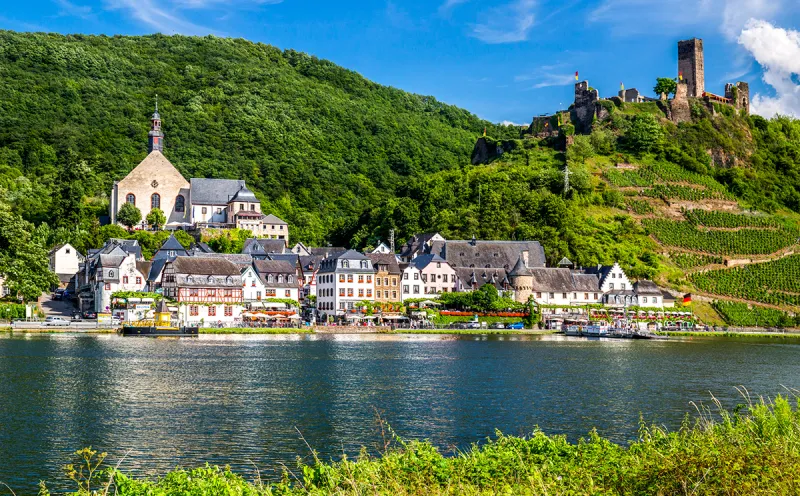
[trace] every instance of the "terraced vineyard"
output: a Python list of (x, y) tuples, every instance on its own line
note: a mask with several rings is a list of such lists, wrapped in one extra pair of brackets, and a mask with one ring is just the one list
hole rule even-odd
[(659, 182), (672, 183), (689, 183), (704, 186), (710, 190), (726, 192), (724, 186), (712, 178), (689, 171), (677, 165), (669, 163), (660, 163), (641, 167), (634, 170), (624, 170), (610, 169), (605, 172), (606, 179), (612, 184), (618, 187), (647, 187)]
[(642, 196), (689, 201), (718, 200), (734, 200), (734, 197), (725, 191), (714, 190), (710, 189), (700, 189), (682, 185), (668, 184), (657, 184), (650, 188), (646, 189), (641, 192)]
[(654, 208), (650, 202), (642, 200), (631, 199), (626, 202), (628, 208), (636, 214), (640, 215), (644, 215), (656, 212)]
[(699, 290), (708, 293), (727, 296), (776, 305), (783, 305), (800, 306), (800, 256), (796, 255), (774, 261), (727, 269), (721, 269), (690, 275), (691, 280)]
[(717, 255), (763, 255), (775, 253), (794, 244), (798, 235), (797, 231), (768, 229), (749, 229), (741, 231), (729, 231), (701, 230), (689, 222), (649, 219), (644, 219), (642, 223), (648, 233), (652, 235), (662, 244)]
[(710, 211), (696, 209), (684, 211), (684, 216), (690, 223), (707, 227), (726, 228), (747, 228), (751, 227), (762, 228), (776, 228), (780, 226), (772, 217), (760, 215), (754, 215), (736, 214), (728, 212)]
[(720, 256), (702, 255), (692, 253), (678, 252), (671, 252), (669, 258), (679, 268), (686, 270), (713, 264), (721, 264), (724, 262), (724, 258)]
[(797, 318), (792, 316), (785, 312), (755, 305), (749, 308), (747, 304), (738, 302), (718, 301), (712, 304), (713, 307), (729, 325), (735, 326), (758, 327), (790, 327), (797, 324)]

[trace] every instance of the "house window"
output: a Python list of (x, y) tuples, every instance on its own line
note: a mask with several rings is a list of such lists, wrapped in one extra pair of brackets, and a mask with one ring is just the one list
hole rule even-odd
[(207, 207), (202, 207), (202, 209), (201, 210), (203, 215), (206, 215), (207, 213)]
[(273, 283), (274, 281), (273, 275), (271, 274), (270, 273), (267, 277), (268, 284), (269, 283)]
[(294, 282), (293, 279), (294, 279), (293, 276), (289, 275), (288, 277), (287, 275), (287, 281), (288, 283), (292, 283)]
[(217, 208), (217, 209), (216, 213), (218, 214), (222, 214), (222, 208)]
[(349, 283), (353, 283), (353, 276), (352, 274), (348, 274), (347, 278), (347, 282)]
[(609, 285), (609, 289), (612, 290), (614, 290), (614, 283), (610, 283)]
[(185, 199), (183, 195), (179, 195), (176, 197), (175, 206), (175, 211), (178, 212), (184, 212), (185, 210)]
[(345, 290), (344, 288), (340, 288), (339, 292), (339, 296), (342, 297), (346, 296), (345, 295)]
[(625, 283), (622, 283), (621, 286), (621, 290), (625, 290), (626, 288), (626, 287)]
[(277, 283), (282, 283), (284, 282), (284, 278), (282, 274), (279, 274), (277, 277)]
[(128, 276), (123, 276), (122, 280), (123, 284), (128, 284), (129, 280)]
[(106, 290), (110, 290), (111, 288), (111, 284), (109, 283), (105, 283), (104, 289)]
[(389, 291), (384, 291), (384, 298), (387, 299), (389, 298)]
[(658, 297), (653, 297), (653, 301), (651, 301), (655, 304), (658, 304)]
[(396, 291), (392, 291), (392, 298), (395, 300), (397, 300), (397, 293)]
[(196, 305), (191, 305), (190, 308), (190, 315), (193, 316), (198, 316), (199, 312), (199, 307)]
[(360, 297), (364, 297), (364, 289), (359, 289), (358, 292), (358, 296)]
[(441, 263), (439, 262), (437, 262), (437, 268), (441, 268)]
[(349, 297), (353, 297), (353, 288), (348, 288), (347, 291), (347, 296)]
[(588, 293), (584, 293), (584, 300), (588, 300), (589, 299), (589, 295)]
[(134, 207), (136, 203), (136, 199), (134, 194), (130, 193), (126, 195), (126, 202), (134, 205)]
[(224, 315), (227, 316), (232, 316), (233, 312), (233, 307), (231, 306), (226, 305), (224, 308)]
[(208, 307), (208, 315), (211, 316), (216, 316), (216, 306), (214, 305)]
[(344, 310), (345, 308), (345, 302), (340, 302), (339, 306), (340, 310)]
[(70, 254), (71, 252), (69, 248), (66, 248), (65, 251), (66, 254)]
[(403, 280), (408, 280), (408, 273), (404, 273), (402, 277), (403, 277)]
[(290, 296), (291, 298), (291, 291), (289, 290), (285, 290), (285, 297), (289, 298)]
[(593, 299), (597, 300), (598, 298), (598, 294), (596, 293), (593, 294)]
[(567, 299), (567, 293), (562, 293), (562, 297), (563, 299)]
[(443, 276), (442, 274), (443, 282), (448, 282), (448, 274), (444, 274)]
[(415, 271), (414, 276), (414, 280), (419, 280), (419, 273), (416, 273)]
[(364, 283), (364, 277), (363, 275), (359, 275), (358, 278), (358, 283)]
[(552, 293), (549, 293), (549, 297), (550, 299), (554, 299), (554, 293), (550, 292)]
[(388, 286), (389, 285), (388, 280), (388, 278), (384, 278), (383, 281), (384, 279), (384, 286)]
[(392, 278), (392, 286), (397, 286), (397, 278)]
[(647, 297), (643, 297), (643, 303), (648, 303), (648, 299)]
[(214, 289), (207, 289), (207, 296), (214, 297), (216, 296), (216, 290)]
[(136, 284), (138, 285), (142, 283), (142, 278), (140, 277), (136, 277)]
[(232, 290), (230, 289), (226, 289), (224, 293), (224, 296), (227, 297), (231, 297), (232, 295)]
[(376, 278), (376, 286), (381, 286), (381, 278)]
[(250, 209), (251, 211), (255, 211), (255, 204), (250, 204)]
[(193, 288), (189, 290), (189, 296), (199, 296), (199, 291), (197, 288)]
[(366, 296), (368, 297), (372, 297), (372, 291), (371, 289), (367, 289), (367, 291)]
[(536, 294), (536, 298), (541, 298), (541, 292), (537, 292)]
[(157, 193), (155, 193), (151, 195), (151, 209), (159, 208), (160, 210), (160, 195)]
[(243, 204), (239, 204), (239, 210), (242, 211), (244, 210), (244, 206), (246, 205)]
[(344, 283), (345, 281), (345, 276), (344, 274), (340, 274), (339, 277), (339, 281), (340, 283)]
[(371, 275), (367, 275), (367, 283), (372, 283), (372, 277)]
[(419, 290), (420, 287), (418, 285), (414, 285), (413, 288), (413, 293), (415, 294), (419, 294), (420, 291)]
[(274, 289), (266, 289), (265, 291), (265, 295), (268, 297), (275, 297), (276, 295), (276, 290)]

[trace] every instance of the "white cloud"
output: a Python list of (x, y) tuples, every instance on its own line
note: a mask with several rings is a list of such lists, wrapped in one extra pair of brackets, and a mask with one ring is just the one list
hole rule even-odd
[(93, 16), (91, 7), (83, 5), (78, 5), (68, 0), (55, 0), (55, 2), (61, 9), (59, 15), (71, 16), (78, 17), (82, 19), (87, 19)]
[(452, 9), (461, 4), (462, 4), (467, 2), (471, 0), (446, 0), (439, 8), (439, 14), (446, 14)]
[(782, 29), (764, 20), (750, 19), (737, 40), (764, 69), (763, 81), (775, 90), (775, 97), (758, 94), (751, 97), (751, 112), (767, 117), (780, 114), (800, 116), (800, 87), (793, 79), (793, 75), (800, 75), (800, 31)]
[(749, 18), (770, 18), (781, 12), (783, 0), (661, 0), (657, 3), (650, 0), (603, 0), (600, 5), (589, 13), (588, 21), (605, 23), (614, 26), (614, 34), (621, 35), (650, 34), (654, 30), (674, 32), (695, 26), (702, 29), (709, 24), (715, 24), (722, 33), (730, 40), (734, 40)]
[(519, 127), (527, 125), (525, 124), (520, 124), (507, 120), (503, 120), (500, 124), (500, 125), (505, 126), (514, 126)]
[(537, 89), (554, 86), (566, 86), (575, 83), (575, 78), (574, 74), (545, 74), (540, 77), (540, 81), (532, 86), (533, 89)]
[(473, 25), (470, 35), (489, 44), (513, 43), (527, 40), (530, 31), (535, 23), (534, 9), (536, 5), (536, 0), (516, 0), (508, 4), (490, 9), (480, 15), (489, 21)]

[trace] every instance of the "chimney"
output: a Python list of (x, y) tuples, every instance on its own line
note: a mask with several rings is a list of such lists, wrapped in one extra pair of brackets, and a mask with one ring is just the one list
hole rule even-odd
[(523, 250), (522, 253), (523, 262), (524, 262), (526, 268), (529, 267), (529, 251), (527, 250)]

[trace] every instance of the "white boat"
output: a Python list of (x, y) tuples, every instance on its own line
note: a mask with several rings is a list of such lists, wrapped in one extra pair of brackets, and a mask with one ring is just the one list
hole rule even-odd
[(583, 335), (591, 337), (604, 337), (610, 335), (611, 329), (609, 323), (600, 321), (602, 322), (593, 322), (583, 328), (582, 333)]

